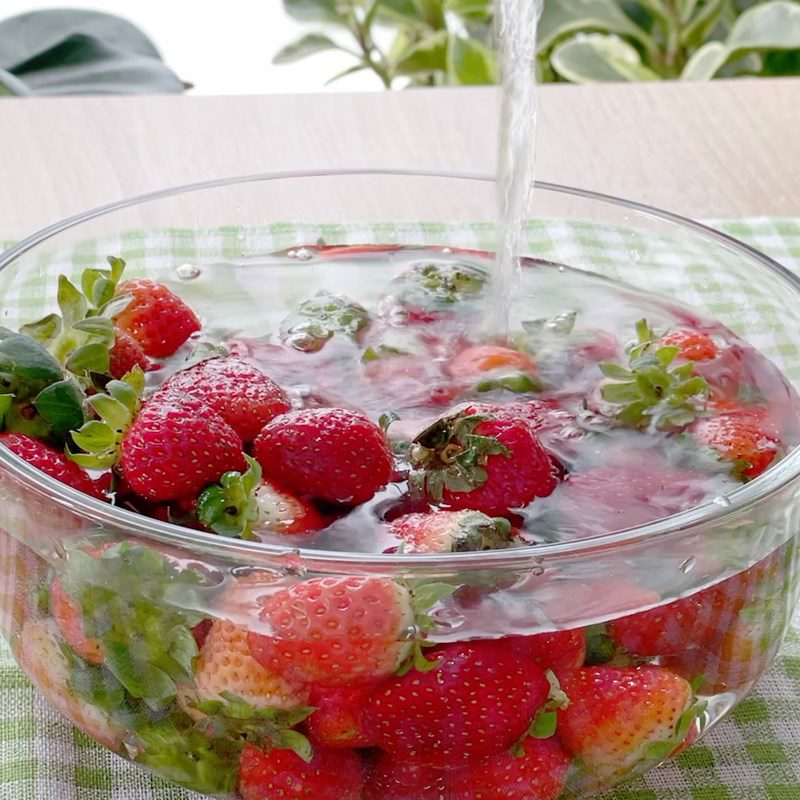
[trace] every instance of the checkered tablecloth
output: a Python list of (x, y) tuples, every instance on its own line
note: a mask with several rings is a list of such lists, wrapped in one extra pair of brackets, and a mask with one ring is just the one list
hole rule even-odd
[[(780, 657), (754, 693), (701, 742), (667, 764), (605, 796), (602, 800), (800, 800), (800, 619), (786, 641)], [(14, 664), (5, 643), (0, 638), (0, 800), (199, 800), (199, 796), (172, 786), (100, 748), (68, 725), (38, 696)], [(150, 269), (147, 259), (156, 259), (157, 267), (166, 260), (191, 260), (197, 256), (198, 242), (185, 232), (164, 232), (152, 240), (141, 234), (114, 242), (104, 241), (77, 251), (49, 256), (42, 274), (92, 263), (102, 254), (120, 252)], [(800, 272), (800, 220), (751, 219), (716, 223), (720, 228), (754, 245), (791, 269)], [(564, 241), (570, 243), (555, 254), (568, 264), (604, 260), (610, 264), (622, 257), (656, 257), (668, 264), (671, 254), (668, 246), (654, 253), (647, 250), (647, 242), (626, 240), (624, 233), (608, 241), (589, 229), (566, 232)], [(313, 232), (330, 241), (403, 241), (403, 232), (375, 225), (356, 232), (331, 226)], [(0, 274), (0, 294), (5, 308), (17, 306), (25, 316), (41, 286), (19, 286)], [(212, 237), (221, 254), (237, 252), (246, 237), (262, 234), (225, 229)], [(800, 365), (795, 348), (781, 341), (773, 332), (767, 332), (759, 345), (772, 357), (778, 354)], [(273, 230), (260, 245), (284, 246), (302, 240), (301, 232), (288, 225), (277, 234)], [(699, 255), (692, 269), (707, 280), (714, 268)], [(476, 229), (462, 245), (486, 246), (486, 231)], [(724, 276), (712, 275), (719, 282), (720, 304), (728, 304)], [(691, 295), (690, 286), (679, 287), (679, 296)], [(437, 229), (429, 227), (430, 241), (436, 241)]]

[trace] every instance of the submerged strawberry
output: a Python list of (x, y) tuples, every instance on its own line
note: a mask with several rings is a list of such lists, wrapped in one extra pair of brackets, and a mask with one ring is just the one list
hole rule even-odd
[(449, 371), (454, 377), (463, 378), (475, 378), (487, 372), (498, 371), (535, 373), (537, 368), (535, 362), (531, 356), (519, 350), (493, 345), (476, 345), (467, 348), (458, 353), (448, 364)]
[(129, 296), (131, 300), (125, 309), (116, 316), (116, 324), (132, 336), (141, 346), (146, 355), (161, 358), (170, 356), (194, 333), (201, 328), (200, 322), (193, 310), (181, 299), (162, 284), (148, 279), (137, 278), (121, 282), (117, 288), (117, 296)]
[(551, 669), (558, 673), (567, 670), (574, 669), (583, 665), (586, 653), (585, 631), (581, 628), (571, 630), (557, 631), (527, 636), (519, 636), (509, 637), (507, 641), (517, 649), (521, 661), (525, 664), (532, 664), (543, 670)]
[(333, 686), (364, 683), (385, 677), (395, 671), (410, 652), (412, 645), (407, 639), (407, 631), (415, 622), (408, 590), (391, 580), (375, 577), (313, 578), (312, 579), (261, 597), (259, 601), (261, 622), (272, 627), (274, 635), (250, 633), (249, 644), (254, 658), (269, 670), (306, 683)]
[(453, 764), (506, 749), (527, 731), (534, 716), (547, 699), (551, 687), (542, 669), (521, 663), (517, 652), (509, 640), (488, 641), (484, 640), (441, 645), (431, 649), (427, 655), (437, 666), (424, 673), (413, 671), (389, 679), (376, 687), (366, 709), (367, 725), (379, 747), (397, 756), (433, 764)]
[(362, 764), (357, 753), (316, 747), (310, 760), (306, 762), (292, 750), (275, 748), (264, 751), (250, 744), (245, 744), (240, 757), (239, 767), (238, 790), (242, 800), (271, 800), (278, 797), (294, 800), (361, 800), (364, 780)]
[(102, 488), (103, 484), (91, 478), (89, 474), (79, 465), (69, 460), (60, 452), (46, 444), (32, 437), (18, 433), (2, 433), (0, 437), (0, 443), (30, 464), (53, 478), (77, 490), (101, 500), (108, 499)]
[(627, 529), (671, 515), (697, 504), (705, 498), (709, 490), (709, 479), (698, 472), (669, 466), (663, 458), (633, 451), (623, 456), (616, 456), (607, 463), (583, 472), (572, 473), (565, 481), (559, 496), (559, 507), (570, 528), (582, 533), (603, 533)]
[(281, 388), (256, 367), (236, 357), (220, 357), (206, 360), (188, 369), (177, 372), (163, 385), (165, 389), (188, 393), (202, 401), (221, 416), (237, 433), (244, 442), (250, 442), (256, 437), (267, 422), (290, 409), (288, 398)]
[(372, 690), (370, 686), (353, 688), (346, 687), (318, 687), (311, 692), (310, 703), (315, 709), (306, 721), (307, 730), (312, 742), (334, 748), (368, 747), (373, 744), (372, 737), (366, 729), (364, 721), (365, 703)]
[(136, 417), (122, 440), (119, 465), (121, 473), (129, 487), (138, 494), (150, 500), (161, 501), (171, 500), (197, 495), (205, 486), (218, 480), (224, 472), (241, 470), (245, 467), (241, 440), (232, 428), (215, 412), (194, 397), (167, 391), (158, 395), (145, 405)]
[(227, 695), (234, 695), (255, 708), (289, 709), (302, 705), (308, 700), (308, 692), (300, 685), (289, 681), (280, 675), (264, 667), (253, 658), (249, 651), (247, 630), (227, 620), (214, 620), (206, 637), (197, 659), (194, 672), (194, 690), (199, 702), (223, 700)]
[(379, 427), (360, 414), (339, 407), (291, 412), (275, 418), (264, 428), (255, 441), (254, 452), (267, 478), (276, 481), (301, 497), (309, 497), (345, 505), (358, 505), (368, 500), (392, 478), (393, 460), (385, 434)]
[(506, 750), (479, 761), (451, 776), (448, 781), (454, 798), (479, 797), (483, 800), (556, 800), (562, 792), (571, 760), (554, 738), (539, 739), (530, 737), (525, 739), (514, 752)]
[(667, 669), (651, 666), (637, 668), (594, 666), (559, 674), (561, 688), (569, 699), (569, 706), (558, 711), (557, 738), (575, 757), (579, 757), (586, 770), (604, 779), (620, 779), (646, 760), (665, 758), (680, 745), (688, 732), (693, 698), (692, 690), (688, 682)]
[(717, 357), (719, 351), (714, 341), (709, 335), (696, 330), (688, 329), (678, 329), (667, 334), (661, 338), (661, 345), (672, 347), (677, 347), (679, 356), (692, 361), (703, 361), (712, 360)]
[(13, 642), (16, 658), (23, 671), (48, 701), (80, 730), (114, 752), (121, 748), (126, 733), (125, 729), (100, 707), (93, 705), (78, 697), (72, 689), (70, 666), (59, 642), (55, 625), (52, 621), (31, 618), (24, 623), (17, 639)]
[(723, 461), (731, 462), (735, 472), (746, 478), (755, 478), (767, 469), (776, 457), (780, 449), (780, 443), (773, 433), (770, 425), (763, 422), (753, 414), (734, 412), (696, 421), (691, 430), (695, 441), (702, 446), (708, 447), (715, 451)]
[(492, 518), (480, 512), (468, 510), (458, 511), (437, 510), (430, 513), (413, 513), (402, 516), (394, 520), (390, 526), (390, 533), (403, 542), (403, 552), (412, 553), (460, 552), (503, 548), (511, 544), (513, 533), (510, 523), (505, 518)]
[(499, 418), (486, 414), (474, 414), (469, 407), (435, 421), (415, 439), (409, 454), (414, 471), (410, 480), (434, 501), (454, 509), (475, 509), (491, 516), (500, 516), (512, 509), (524, 508), (537, 497), (543, 497), (552, 493), (557, 483), (556, 468), (529, 425), (524, 420)]
[(467, 770), (462, 766), (452, 766), (448, 767), (432, 766), (416, 760), (410, 759), (403, 755), (395, 755), (384, 752), (377, 752), (370, 762), (364, 793), (364, 800), (385, 800), (389, 798), (395, 800), (456, 800), (449, 790), (451, 783)]
[(64, 589), (62, 583), (57, 579), (51, 583), (50, 598), (51, 610), (60, 634), (69, 647), (82, 658), (89, 663), (98, 665), (104, 663), (104, 655), (101, 643), (97, 639), (87, 636), (84, 630), (80, 615), (80, 609), (77, 603), (71, 599)]

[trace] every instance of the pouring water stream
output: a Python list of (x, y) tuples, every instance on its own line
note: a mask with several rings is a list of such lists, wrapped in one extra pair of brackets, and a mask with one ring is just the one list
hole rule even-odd
[(518, 278), (524, 221), (529, 215), (535, 168), (536, 99), (535, 66), (537, 27), (544, 0), (496, 0), (495, 34), (497, 39), (502, 80), (502, 93), (497, 177), (498, 197), (498, 219), (495, 273), (487, 317), (490, 333), (500, 338), (508, 337), (511, 300)]

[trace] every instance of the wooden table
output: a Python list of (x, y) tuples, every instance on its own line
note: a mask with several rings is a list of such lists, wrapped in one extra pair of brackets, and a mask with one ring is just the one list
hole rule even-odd
[[(492, 172), (495, 164), (497, 92), (493, 87), (366, 94), (280, 95), (276, 96), (1, 99), (0, 109), (0, 239), (17, 238), (64, 216), (123, 197), (171, 185), (225, 176), (276, 170), (354, 167), (382, 167)], [(634, 85), (546, 86), (541, 89), (538, 177), (635, 199), (694, 216), (800, 215), (800, 137), (797, 130), (800, 79), (716, 81), (708, 84), (659, 83)]]

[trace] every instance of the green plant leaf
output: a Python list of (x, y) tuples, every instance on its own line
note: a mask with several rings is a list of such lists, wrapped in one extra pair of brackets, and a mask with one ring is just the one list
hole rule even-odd
[(181, 92), (185, 88), (183, 83), (161, 60), (157, 50), (143, 32), (128, 20), (105, 13), (72, 9), (53, 9), (24, 13), (0, 22), (0, 67), (15, 77), (31, 94), (48, 95), (73, 94), (122, 94), (151, 92)]
[(37, 321), (20, 326), (18, 333), (32, 337), (46, 347), (54, 341), (61, 331), (62, 327), (62, 322), (60, 316), (56, 314), (50, 314)]
[(447, 67), (447, 50), (449, 37), (446, 31), (437, 31), (410, 45), (397, 59), (394, 66), (394, 72), (399, 75), (412, 75), (437, 71), (445, 71)]
[(633, 22), (615, 0), (548, 0), (544, 4), (538, 30), (538, 41), (537, 48), (539, 52), (548, 51), (558, 40), (579, 31), (626, 35), (640, 42), (649, 50), (655, 49), (655, 44), (647, 32)]
[(103, 374), (108, 372), (110, 363), (109, 345), (101, 342), (91, 342), (74, 350), (68, 358), (65, 365), (68, 370), (76, 374), (94, 372)]
[(345, 17), (341, 10), (343, 4), (338, 0), (283, 0), (283, 8), (289, 16), (301, 22), (325, 22), (344, 23)]
[(41, 416), (50, 424), (52, 432), (58, 436), (65, 437), (70, 431), (79, 427), (84, 423), (84, 415), (83, 406), (84, 394), (73, 380), (62, 380), (52, 384), (41, 391), (34, 400), (33, 404)]
[(33, 94), (29, 87), (24, 84), (21, 80), (6, 70), (0, 67), (0, 97), (5, 96), (28, 96)]
[(57, 360), (38, 342), (29, 336), (14, 333), (6, 329), (0, 328), (0, 378), (5, 386), (21, 399), (35, 395), (45, 386), (62, 379), (62, 369)]
[(731, 53), (735, 53), (748, 50), (791, 50), (800, 49), (800, 3), (789, 0), (769, 0), (768, 2), (754, 6), (743, 13), (736, 21), (731, 30), (726, 43)]
[(490, 49), (478, 41), (451, 34), (448, 41), (446, 63), (449, 83), (453, 85), (483, 85), (496, 83), (498, 78), (498, 68), (496, 56)]
[(291, 63), (323, 51), (334, 49), (340, 49), (338, 44), (325, 34), (320, 32), (310, 32), (302, 35), (282, 48), (273, 56), (272, 63), (277, 64)]
[(342, 70), (326, 80), (324, 85), (327, 86), (347, 76), (370, 68), (368, 64), (362, 62)]
[(0, 394), (0, 431), (2, 431), (4, 427), (7, 415), (11, 409), (14, 398), (14, 396), (10, 394)]
[(718, 23), (725, 9), (725, 0), (707, 0), (695, 15), (691, 17), (680, 31), (680, 42), (684, 47), (693, 48), (700, 48)]
[(659, 76), (643, 64), (637, 50), (621, 39), (600, 34), (590, 34), (580, 38), (576, 37), (561, 43), (554, 48), (551, 57), (552, 66), (561, 77), (573, 83), (643, 81), (657, 80)]

